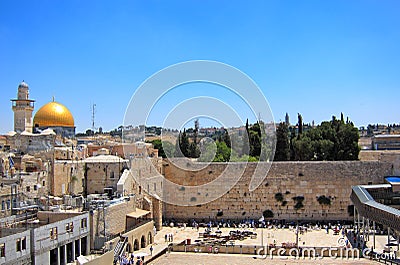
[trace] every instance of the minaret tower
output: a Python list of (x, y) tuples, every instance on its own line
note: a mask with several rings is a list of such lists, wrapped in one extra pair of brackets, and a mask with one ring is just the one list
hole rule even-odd
[(14, 113), (14, 131), (20, 133), (24, 131), (30, 132), (32, 133), (33, 126), (32, 121), (32, 113), (34, 109), (34, 100), (29, 99), (29, 87), (23, 80), (18, 87), (17, 99), (12, 99), (12, 109)]

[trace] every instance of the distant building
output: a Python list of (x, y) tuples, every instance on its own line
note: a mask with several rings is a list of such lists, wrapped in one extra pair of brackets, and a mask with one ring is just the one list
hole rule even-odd
[(372, 137), (372, 149), (377, 150), (400, 150), (400, 135), (391, 135), (384, 134), (380, 135), (376, 135)]

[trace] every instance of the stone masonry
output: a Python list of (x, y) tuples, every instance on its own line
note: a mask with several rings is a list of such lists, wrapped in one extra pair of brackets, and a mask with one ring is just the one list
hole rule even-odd
[[(188, 206), (177, 206), (169, 204), (164, 204), (163, 215), (165, 219), (188, 220), (194, 219), (203, 221), (222, 219), (240, 220), (247, 219), (260, 219), (264, 210), (271, 210), (274, 215), (273, 219), (298, 220), (351, 220), (352, 204), (350, 200), (351, 186), (363, 184), (374, 184), (383, 183), (384, 177), (398, 171), (399, 166), (396, 159), (391, 158), (388, 162), (383, 160), (378, 161), (292, 162), (273, 162), (268, 174), (257, 176), (263, 178), (261, 185), (253, 191), (249, 191), (249, 184), (257, 164), (253, 163), (237, 163), (233, 165), (239, 173), (244, 166), (245, 170), (240, 179), (232, 189), (218, 199), (202, 205)], [(184, 171), (173, 165), (173, 162), (164, 167), (165, 178), (181, 185), (194, 186), (207, 183), (217, 178), (226, 167), (225, 163), (213, 163), (200, 170), (194, 171)], [(330, 205), (320, 204), (317, 199), (320, 195), (330, 198)], [(294, 206), (296, 202), (295, 197), (304, 197), (301, 208), (296, 210)], [(280, 202), (275, 198), (279, 192), (284, 196)], [(200, 196), (207, 196), (207, 194), (196, 194), (193, 200), (198, 200)], [(179, 196), (179, 191), (164, 191)], [(197, 167), (194, 163), (193, 168)]]

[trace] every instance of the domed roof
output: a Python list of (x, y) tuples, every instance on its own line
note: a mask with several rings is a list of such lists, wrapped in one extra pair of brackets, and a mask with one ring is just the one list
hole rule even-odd
[(28, 88), (29, 87), (27, 83), (24, 82), (24, 79), (19, 85), (18, 87), (24, 87)]
[(39, 109), (35, 114), (33, 122), (34, 126), (43, 127), (74, 127), (74, 119), (71, 113), (63, 104), (53, 101), (46, 104)]

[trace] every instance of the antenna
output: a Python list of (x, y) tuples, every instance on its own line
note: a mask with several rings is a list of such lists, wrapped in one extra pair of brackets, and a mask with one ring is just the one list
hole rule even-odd
[(96, 129), (95, 126), (95, 118), (96, 108), (96, 104), (93, 104), (92, 107), (92, 111), (91, 109), (92, 113), (92, 129), (93, 133), (94, 133)]

